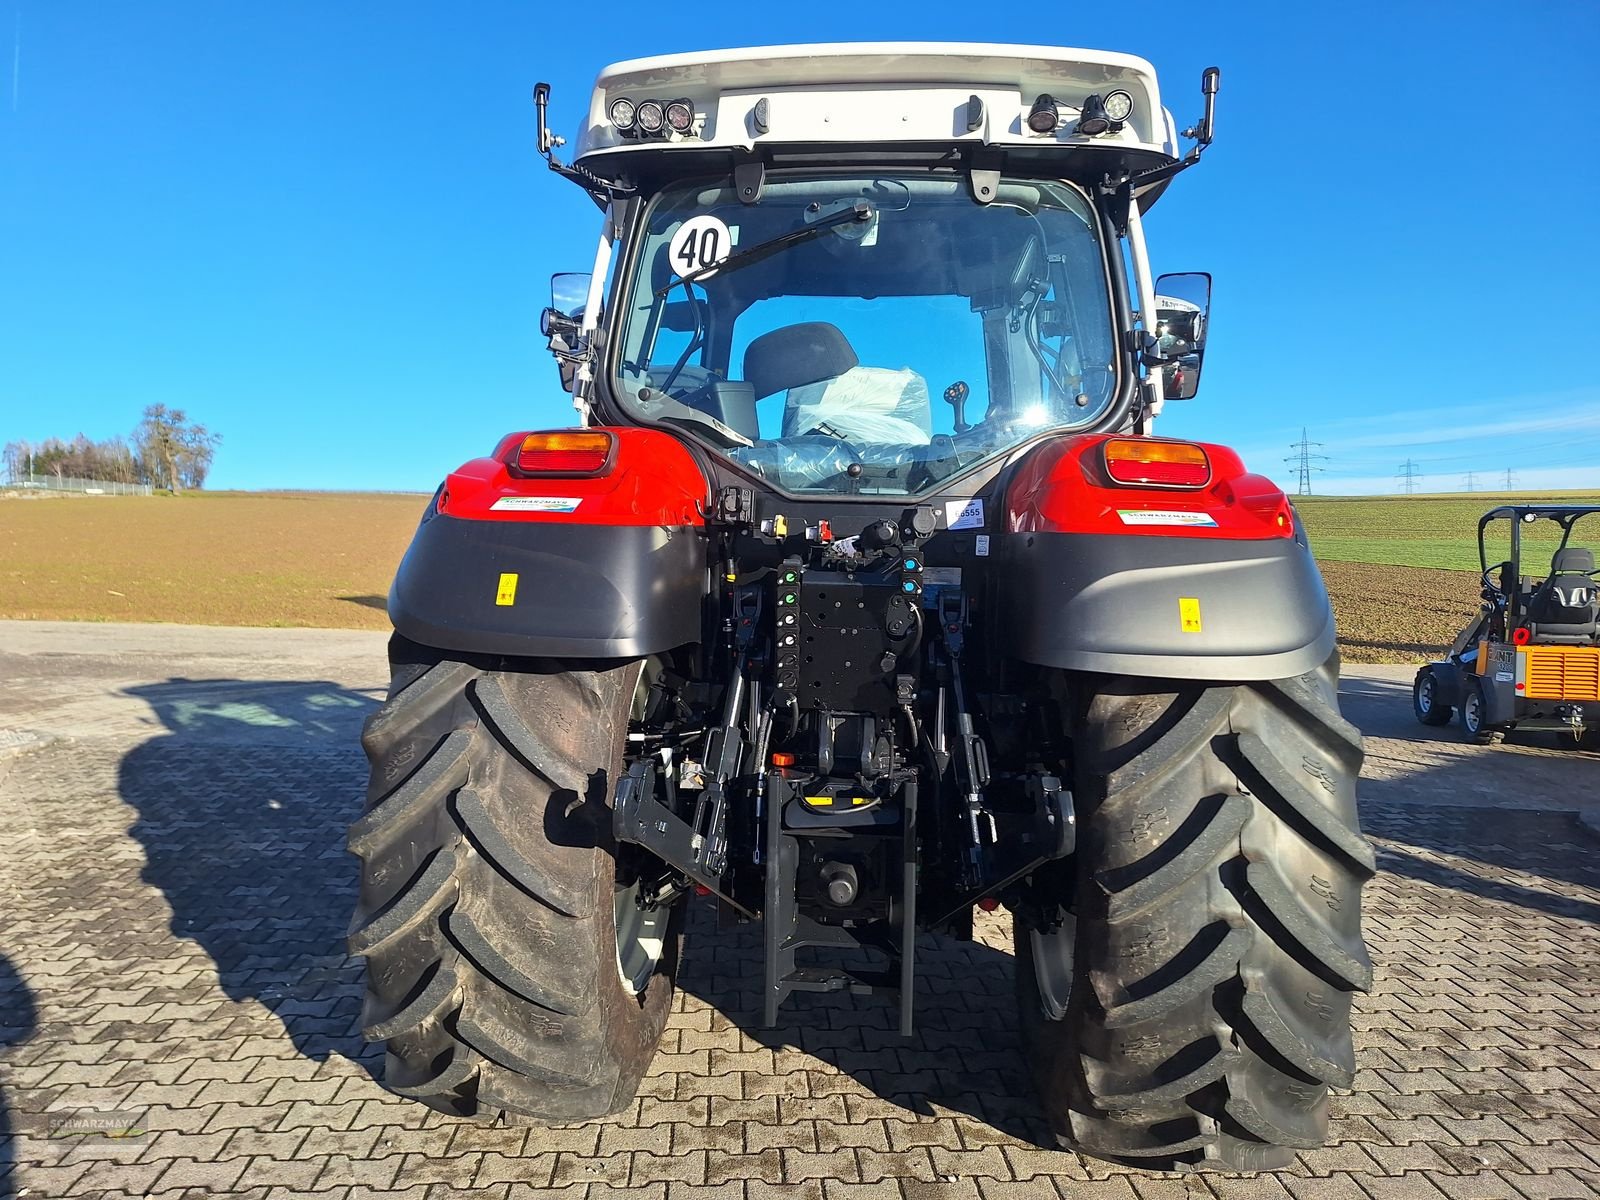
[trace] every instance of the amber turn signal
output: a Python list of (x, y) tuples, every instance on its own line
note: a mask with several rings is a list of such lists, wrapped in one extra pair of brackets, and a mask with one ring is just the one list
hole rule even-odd
[(1103, 451), (1106, 473), (1113, 482), (1124, 485), (1181, 488), (1199, 488), (1208, 484), (1212, 475), (1209, 460), (1204, 448), (1191, 443), (1143, 438), (1113, 438), (1104, 444)]
[(604, 431), (569, 430), (565, 431), (530, 433), (523, 440), (514, 457), (514, 462), (519, 472), (528, 475), (584, 476), (601, 474), (608, 467), (614, 444), (613, 435)]

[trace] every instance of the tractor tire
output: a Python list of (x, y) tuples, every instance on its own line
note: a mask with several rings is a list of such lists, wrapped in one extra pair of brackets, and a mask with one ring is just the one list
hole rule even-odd
[(1500, 744), (1505, 740), (1506, 732), (1503, 728), (1484, 724), (1484, 717), (1487, 707), (1480, 683), (1470, 681), (1464, 686), (1460, 711), (1460, 723), (1464, 732), (1475, 744), (1484, 746)]
[(1066, 923), (1050, 933), (1017, 928), (1018, 996), (1024, 1044), (1046, 1112), (1062, 1144), (1089, 1155), (1150, 1169), (1258, 1171), (1286, 1167), (1297, 1148), (1319, 1147), (1327, 1138), (1329, 1088), (1350, 1086), (1355, 1067), (1350, 1025), (1351, 994), (1371, 988), (1372, 968), (1360, 934), (1360, 892), (1375, 870), (1373, 849), (1358, 830), (1355, 784), (1362, 758), (1361, 737), (1336, 708), (1337, 660), (1317, 672), (1271, 683), (1226, 686), (1125, 678), (1101, 678), (1081, 708), (1074, 741), (1079, 838), (1072, 880), (1059, 882)]
[[(619, 773), (639, 664), (578, 666), (553, 662), (461, 659), (443, 656), (397, 637), (390, 643), (393, 678), (388, 700), (367, 722), (362, 739), (372, 769), (365, 814), (351, 826), (347, 845), (362, 863), (359, 899), (349, 938), (350, 952), (366, 958), (365, 1038), (386, 1044), (384, 1085), (451, 1115), (568, 1122), (611, 1114), (629, 1103), (656, 1048), (670, 1008), (677, 957), (679, 912), (652, 916), (648, 939), (638, 935), (636, 916), (617, 900), (631, 898), (613, 839), (610, 800)], [(631, 950), (647, 944), (660, 952), (645, 963), (638, 992), (623, 979), (619, 915)]]
[(1439, 703), (1438, 681), (1431, 668), (1425, 667), (1418, 672), (1413, 685), (1414, 714), (1421, 724), (1432, 727), (1441, 727), (1449, 724), (1453, 714), (1452, 706)]

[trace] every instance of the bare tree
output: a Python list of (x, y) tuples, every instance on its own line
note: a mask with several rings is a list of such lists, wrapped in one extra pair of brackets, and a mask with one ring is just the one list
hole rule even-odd
[(189, 422), (185, 411), (159, 404), (148, 407), (133, 437), (142, 471), (152, 484), (175, 491), (202, 488), (222, 435), (212, 433), (203, 425)]

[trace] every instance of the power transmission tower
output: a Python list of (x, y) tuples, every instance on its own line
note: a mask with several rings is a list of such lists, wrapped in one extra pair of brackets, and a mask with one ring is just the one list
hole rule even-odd
[(1407, 495), (1412, 494), (1416, 491), (1416, 484), (1423, 478), (1422, 474), (1417, 468), (1417, 464), (1408, 458), (1397, 470), (1397, 481)]
[(1505, 472), (1505, 490), (1509, 491), (1514, 490), (1516, 473), (1511, 468), (1507, 468)]
[(1282, 461), (1296, 468), (1298, 479), (1297, 495), (1308, 496), (1312, 494), (1311, 477), (1313, 472), (1320, 472), (1326, 469), (1314, 463), (1318, 460), (1326, 461), (1328, 456), (1312, 453), (1312, 447), (1319, 447), (1323, 444), (1309, 441), (1307, 428), (1303, 427), (1301, 440), (1291, 444), (1291, 449), (1298, 451), (1295, 457), (1287, 457)]
[(1476, 491), (1475, 482), (1476, 472), (1468, 471), (1465, 476), (1465, 490), (1470, 493)]

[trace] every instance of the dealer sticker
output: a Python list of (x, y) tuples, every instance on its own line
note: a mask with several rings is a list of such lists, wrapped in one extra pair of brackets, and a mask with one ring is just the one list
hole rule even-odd
[(979, 497), (968, 500), (952, 500), (944, 502), (948, 530), (954, 530), (983, 527), (985, 521), (983, 500)]
[(1503, 683), (1511, 683), (1515, 680), (1513, 672), (1507, 671), (1501, 671), (1496, 673), (1495, 678), (1496, 682)]
[(1171, 526), (1194, 527), (1217, 527), (1217, 522), (1209, 513), (1180, 510), (1118, 510), (1118, 514), (1123, 524), (1133, 526)]
[(581, 502), (582, 497), (507, 496), (497, 499), (491, 506), (491, 510), (512, 511), (532, 511), (558, 513), (570, 513), (576, 510)]

